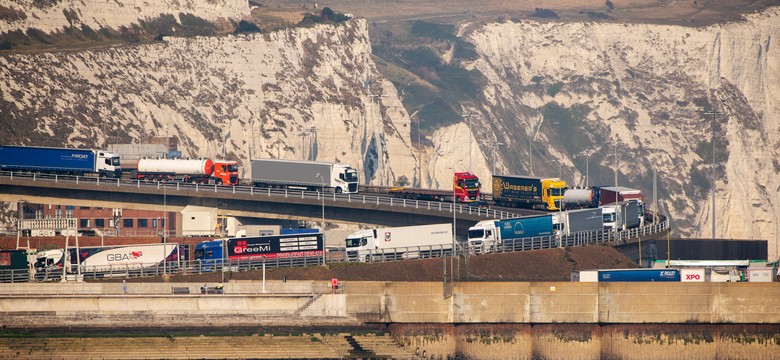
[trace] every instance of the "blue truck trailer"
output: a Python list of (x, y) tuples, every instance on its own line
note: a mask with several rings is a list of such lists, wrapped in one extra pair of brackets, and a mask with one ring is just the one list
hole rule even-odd
[(469, 229), (468, 234), (468, 241), (469, 249), (474, 253), (487, 253), (497, 251), (500, 249), (528, 249), (533, 248), (533, 244), (526, 240), (535, 237), (548, 237), (553, 235), (553, 224), (552, 215), (544, 215), (500, 220), (487, 220), (481, 221)]
[(121, 169), (119, 155), (101, 150), (66, 148), (36, 147), (4, 145), (0, 147), (0, 171), (7, 171), (41, 173), (83, 176), (87, 174), (93, 174), (105, 178), (109, 177), (116, 178), (121, 178)]
[(618, 269), (614, 270), (598, 270), (598, 282), (681, 282), (680, 270), (676, 269)]

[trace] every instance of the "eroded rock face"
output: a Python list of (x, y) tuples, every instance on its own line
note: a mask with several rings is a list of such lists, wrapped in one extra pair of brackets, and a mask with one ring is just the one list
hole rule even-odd
[(102, 28), (118, 29), (123, 26), (128, 27), (141, 21), (156, 18), (163, 14), (172, 14), (178, 19), (180, 13), (191, 14), (210, 21), (216, 21), (224, 19), (241, 20), (249, 11), (248, 2), (239, 0), (190, 0), (186, 1), (172, 0), (139, 1), (129, 0), (90, 1), (70, 0), (9, 0), (0, 5), (0, 9), (4, 15), (0, 22), (0, 33), (15, 31), (27, 32), (31, 27), (46, 33), (56, 32), (72, 26), (78, 28), (85, 25), (96, 31)]
[[(678, 235), (711, 237), (710, 191), (712, 118), (702, 113), (713, 108), (723, 115), (716, 115), (717, 237), (770, 239), (770, 258), (774, 257), (780, 210), (780, 167), (778, 163), (780, 70), (777, 40), (780, 30), (780, 11), (772, 9), (749, 16), (745, 22), (701, 28), (632, 24), (506, 22), (484, 25), (462, 35), (475, 45), (480, 57), (468, 66), (486, 77), (485, 102), (476, 106), (472, 124), (460, 123), (435, 130), (427, 139), (433, 144), (420, 150), (410, 136), (411, 122), (393, 85), (379, 74), (371, 58), (366, 21), (355, 19), (339, 26), (321, 25), (262, 34), (188, 38), (165, 37), (165, 42), (68, 52), (0, 55), (0, 136), (16, 144), (104, 147), (110, 143), (128, 143), (150, 135), (175, 135), (185, 156), (224, 157), (240, 160), (244, 178), (248, 175), (247, 160), (255, 156), (344, 162), (359, 168), (364, 184), (395, 185), (408, 179), (407, 185), (449, 189), (453, 172), (470, 168), (488, 185), (491, 172), (559, 176), (574, 184), (583, 184), (587, 157), (591, 184), (612, 184), (613, 148), (617, 144), (621, 183), (642, 189), (652, 202), (652, 171), (658, 172), (661, 209), (672, 213)], [(189, 12), (206, 19), (240, 19), (248, 10), (244, 1), (157, 2), (123, 16), (70, 1), (54, 1), (39, 10), (29, 1), (14, 0), (7, 6), (30, 8), (26, 19), (0, 23), (0, 32), (31, 27), (52, 31), (70, 24), (62, 9), (79, 8), (79, 21), (92, 26), (118, 26), (161, 13)], [(569, 123), (549, 124), (541, 120), (543, 111), (565, 111), (587, 120)]]
[[(532, 108), (511, 121), (498, 125), (498, 129), (518, 128), (523, 132), (495, 131), (498, 140), (518, 148), (528, 148), (529, 129), (537, 128), (541, 110), (553, 103), (564, 109), (575, 110), (587, 121), (576, 124), (557, 124), (559, 129), (542, 130), (535, 140), (536, 147), (545, 147), (566, 165), (577, 164), (571, 175), (575, 183), (584, 183), (584, 157), (589, 154), (591, 176), (597, 171), (607, 172), (601, 179), (610, 179), (614, 158), (611, 149), (617, 143), (620, 174), (628, 178), (629, 185), (641, 188), (652, 202), (652, 171), (658, 172), (662, 209), (669, 208), (680, 234), (711, 237), (712, 116), (703, 114), (711, 109), (723, 114), (715, 115), (716, 177), (716, 236), (725, 238), (770, 239), (770, 258), (774, 258), (780, 202), (780, 164), (776, 161), (780, 139), (780, 104), (773, 94), (780, 93), (780, 49), (775, 39), (780, 33), (780, 10), (774, 9), (749, 16), (745, 22), (698, 28), (637, 24), (539, 23), (530, 21), (489, 24), (466, 35), (482, 56), (471, 65), (485, 75), (489, 82), (485, 95), (489, 111), (495, 113)], [(544, 175), (557, 176), (557, 163)], [(529, 160), (513, 167), (529, 167)], [(527, 151), (517, 153), (518, 157), (528, 158)], [(539, 161), (533, 165), (539, 173)]]

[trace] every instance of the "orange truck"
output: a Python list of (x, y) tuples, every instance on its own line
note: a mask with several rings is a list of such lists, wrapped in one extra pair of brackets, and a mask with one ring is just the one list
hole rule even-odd
[(196, 183), (224, 185), (238, 185), (238, 165), (236, 161), (231, 161), (204, 159), (139, 159), (136, 167), (131, 173), (133, 178), (140, 180), (169, 181), (189, 182)]
[(391, 188), (388, 193), (396, 197), (417, 200), (440, 201), (453, 201), (453, 196), (456, 202), (469, 202), (480, 201), (482, 196), (481, 191), (481, 184), (477, 176), (469, 172), (455, 172), (453, 178), (453, 186), (452, 191), (414, 188)]

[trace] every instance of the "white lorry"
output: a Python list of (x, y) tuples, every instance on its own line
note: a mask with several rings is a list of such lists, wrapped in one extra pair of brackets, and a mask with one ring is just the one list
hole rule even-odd
[(439, 257), (451, 254), (453, 247), (452, 224), (441, 224), (371, 229), (367, 230), (360, 230), (349, 235), (346, 239), (346, 257), (351, 261), (358, 261), (369, 262), (377, 259), (392, 260)]
[(339, 193), (357, 193), (359, 180), (357, 170), (346, 164), (308, 161), (275, 159), (252, 159), (251, 164), (251, 180), (254, 186), (263, 187), (292, 188), (314, 191), (327, 190)]
[[(178, 264), (182, 257), (180, 246), (174, 242), (164, 244), (147, 244), (116, 246), (79, 247), (78, 251), (75, 247), (68, 248), (67, 259), (63, 259), (64, 249), (47, 250), (38, 252), (35, 266), (37, 271), (36, 276), (48, 279), (62, 278), (63, 273), (63, 263), (71, 263), (64, 270), (66, 274), (74, 274), (79, 272), (99, 276), (123, 275), (131, 271), (139, 271), (143, 269), (156, 267), (165, 261), (168, 265)], [(78, 263), (80, 269), (76, 268)]]

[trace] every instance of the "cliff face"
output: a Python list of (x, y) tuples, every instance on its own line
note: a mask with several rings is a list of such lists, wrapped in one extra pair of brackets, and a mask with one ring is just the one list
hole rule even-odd
[[(110, 143), (132, 142), (149, 135), (177, 135), (184, 155), (239, 159), (244, 177), (248, 176), (247, 159), (257, 156), (344, 162), (360, 168), (363, 183), (378, 185), (417, 184), (425, 187), (450, 188), (452, 172), (470, 168), (488, 185), (491, 172), (561, 176), (572, 185), (584, 185), (587, 170), (590, 184), (613, 185), (613, 165), (617, 160), (620, 184), (641, 188), (652, 204), (652, 173), (657, 172), (660, 208), (672, 214), (674, 228), (681, 235), (711, 237), (712, 132), (714, 123), (716, 167), (716, 237), (770, 239), (770, 258), (775, 256), (780, 210), (779, 116), (780, 64), (777, 39), (780, 32), (780, 11), (771, 8), (742, 22), (701, 28), (632, 24), (508, 22), (465, 27), (462, 36), (475, 45), (479, 57), (467, 66), (486, 78), (482, 104), (474, 104), (471, 126), (464, 122), (439, 128), (428, 137), (429, 145), (421, 149), (411, 135), (411, 122), (393, 85), (378, 73), (372, 59), (366, 21), (354, 20), (338, 26), (322, 25), (263, 34), (189, 38), (165, 37), (165, 42), (79, 51), (0, 55), (0, 136), (15, 144), (83, 146), (101, 148)], [(150, 14), (189, 12), (207, 19), (224, 18), (237, 19), (247, 12), (245, 3), (225, 1), (156, 2), (125, 16), (106, 15), (116, 3), (124, 12), (137, 5), (122, 1), (79, 8), (80, 21), (96, 26), (122, 26)], [(82, 6), (75, 2), (52, 2), (53, 6), (38, 10), (31, 2), (16, 0), (5, 6), (30, 8), (28, 20), (0, 23), (0, 31), (30, 27), (53, 30), (70, 23), (60, 15), (64, 6)], [(63, 18), (43, 27), (45, 17)], [(711, 109), (720, 115), (704, 115)]]
[[(542, 128), (533, 143), (549, 150), (553, 171), (546, 171), (546, 175), (556, 175), (558, 158), (568, 167), (575, 184), (583, 182), (588, 154), (590, 171), (605, 172), (599, 179), (610, 184), (616, 146), (621, 181), (643, 189), (652, 203), (652, 171), (657, 172), (661, 207), (672, 213), (676, 229), (684, 234), (706, 238), (712, 236), (711, 196), (713, 123), (714, 127), (716, 166), (716, 237), (770, 239), (770, 254), (775, 254), (780, 212), (780, 165), (777, 158), (780, 141), (780, 106), (775, 95), (780, 91), (780, 48), (775, 40), (780, 33), (780, 11), (776, 8), (749, 16), (745, 22), (698, 28), (636, 24), (544, 23), (532, 22), (489, 24), (466, 35), (482, 55), (471, 66), (485, 75), (489, 84), (485, 92), (485, 113), (511, 112), (523, 115), (498, 125), (485, 122), (483, 128), (495, 127), (498, 140), (517, 148), (528, 147), (529, 129)], [(539, 126), (540, 118), (551, 109), (562, 109), (583, 121)], [(534, 167), (538, 173), (542, 159), (534, 159)], [(530, 168), (529, 161), (523, 161), (522, 167)], [(507, 131), (513, 127), (523, 132)]]
[(117, 29), (123, 26), (130, 27), (133, 23), (158, 17), (162, 14), (171, 14), (177, 16), (182, 13), (191, 14), (210, 21), (225, 19), (242, 19), (249, 11), (248, 1), (232, 0), (211, 0), (199, 1), (159, 0), (144, 2), (129, 0), (93, 1), (59, 0), (9, 0), (0, 5), (0, 13), (5, 14), (0, 19), (0, 33), (15, 31), (27, 32), (30, 27), (47, 33), (62, 31), (67, 27), (80, 27), (85, 25), (96, 31), (101, 28), (110, 28)]

